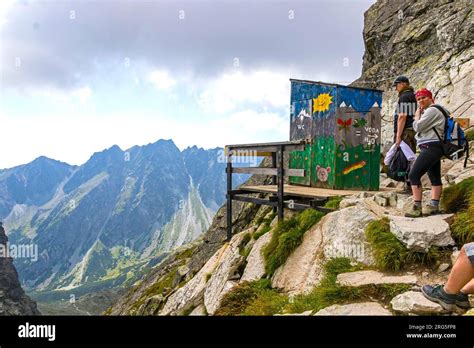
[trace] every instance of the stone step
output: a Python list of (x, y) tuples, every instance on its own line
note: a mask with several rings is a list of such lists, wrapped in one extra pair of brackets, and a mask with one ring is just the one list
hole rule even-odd
[(389, 316), (393, 314), (377, 302), (363, 302), (361, 303), (355, 303), (343, 305), (333, 305), (325, 308), (319, 311), (314, 315), (319, 316), (344, 315), (357, 315), (355, 316), (363, 315), (378, 316), (380, 315), (385, 316)]
[(418, 280), (415, 275), (389, 276), (377, 271), (367, 270), (363, 271), (359, 271), (338, 274), (336, 282), (343, 286), (358, 287), (373, 284), (377, 285), (382, 284), (416, 284)]
[(404, 293), (400, 294), (393, 298), (391, 302), (392, 308), (395, 312), (406, 314), (417, 314), (421, 315), (434, 314), (446, 313), (448, 312), (440, 305), (425, 298), (421, 292), (409, 291)]

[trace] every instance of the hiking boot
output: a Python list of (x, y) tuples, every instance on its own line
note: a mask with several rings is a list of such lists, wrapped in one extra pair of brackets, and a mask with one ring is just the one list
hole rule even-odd
[(456, 297), (456, 298), (455, 302), (457, 306), (463, 309), (470, 309), (470, 304), (468, 295), (461, 292), (459, 292), (455, 295)]
[(427, 216), (441, 214), (442, 212), (439, 208), (439, 206), (434, 206), (430, 204), (431, 205), (426, 206), (423, 210), (423, 215)]
[(452, 311), (455, 310), (456, 304), (457, 295), (451, 295), (446, 293), (443, 288), (443, 285), (433, 285), (435, 286), (428, 285), (424, 285), (421, 289), (422, 293), (424, 297), (430, 300), (439, 304), (446, 310)]
[(405, 213), (405, 217), (409, 217), (414, 218), (422, 217), (422, 212), (421, 207), (419, 207), (415, 205), (413, 205), (411, 210), (410, 210)]

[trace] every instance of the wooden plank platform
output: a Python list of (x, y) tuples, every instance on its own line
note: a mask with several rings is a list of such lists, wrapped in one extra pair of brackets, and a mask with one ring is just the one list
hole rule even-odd
[[(308, 198), (326, 197), (339, 196), (346, 196), (360, 193), (365, 191), (347, 190), (338, 190), (319, 188), (310, 187), (293, 185), (284, 185), (284, 195), (291, 195)], [(252, 192), (265, 193), (277, 193), (277, 185), (260, 185), (258, 186), (243, 186), (239, 188), (243, 190), (247, 190)], [(378, 191), (368, 191), (371, 192), (384, 192), (397, 191), (393, 188), (383, 188)]]

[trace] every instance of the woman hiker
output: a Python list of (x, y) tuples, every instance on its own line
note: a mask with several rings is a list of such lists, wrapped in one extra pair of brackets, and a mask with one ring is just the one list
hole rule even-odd
[(441, 170), (441, 163), (440, 161), (443, 156), (443, 151), (442, 144), (433, 129), (434, 127), (440, 135), (444, 134), (445, 118), (442, 112), (433, 106), (434, 100), (431, 92), (424, 88), (417, 91), (415, 95), (419, 106), (414, 117), (413, 128), (417, 133), (415, 137), (417, 145), (420, 149), (420, 153), (413, 165), (409, 174), (409, 180), (411, 185), (414, 202), (411, 210), (405, 213), (405, 216), (414, 218), (422, 216), (422, 194), (421, 177), (427, 172), (432, 186), (431, 193), (431, 204), (426, 208), (425, 215), (430, 215), (439, 213), (439, 203), (442, 191)]

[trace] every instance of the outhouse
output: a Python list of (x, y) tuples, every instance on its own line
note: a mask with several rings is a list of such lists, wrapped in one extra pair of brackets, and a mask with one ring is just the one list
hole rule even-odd
[(290, 140), (306, 140), (305, 150), (290, 152), (289, 168), (294, 169), (305, 169), (305, 177), (289, 177), (290, 184), (333, 189), (379, 190), (380, 166), (381, 116), (382, 94), (381, 90), (352, 87), (341, 85), (302, 80), (291, 79)]

